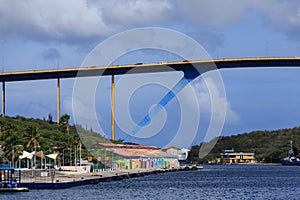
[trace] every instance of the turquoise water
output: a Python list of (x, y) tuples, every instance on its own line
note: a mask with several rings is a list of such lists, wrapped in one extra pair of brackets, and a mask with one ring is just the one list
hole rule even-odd
[(238, 165), (216, 165), (214, 166), (205, 166), (205, 170), (194, 171), (174, 172), (129, 179), (118, 181), (101, 183), (94, 185), (83, 186), (60, 190), (32, 190), (27, 193), (20, 193), (0, 194), (0, 199), (39, 199), (43, 200), (54, 199), (70, 199), (74, 200), (79, 199), (211, 199), (300, 199), (300, 166), (296, 166)]

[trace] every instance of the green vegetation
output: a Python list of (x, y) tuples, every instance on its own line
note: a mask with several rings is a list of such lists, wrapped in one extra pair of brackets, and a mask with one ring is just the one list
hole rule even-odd
[(85, 130), (79, 126), (70, 126), (69, 123), (70, 116), (65, 114), (61, 117), (59, 126), (58, 124), (52, 121), (52, 117), (47, 120), (33, 119), (28, 119), (20, 116), (0, 118), (0, 143), (3, 151), (0, 155), (0, 163), (5, 163), (12, 159), (12, 151), (14, 148), (14, 159), (17, 159), (24, 149), (29, 152), (36, 150), (41, 151), (45, 154), (58, 153), (62, 153), (63, 149), (70, 148), (75, 149), (76, 144), (81, 142), (83, 151), (82, 154), (83, 157), (89, 153), (84, 150), (87, 147), (99, 142), (108, 142), (104, 137), (102, 137), (97, 133)]
[[(75, 149), (76, 144), (82, 142), (82, 158), (90, 154), (84, 149), (90, 148), (95, 144), (101, 142), (106, 144), (109, 140), (90, 130), (86, 130), (79, 125), (71, 126), (69, 123), (70, 116), (65, 114), (61, 117), (59, 126), (58, 124), (52, 121), (52, 116), (49, 115), (48, 120), (32, 119), (28, 119), (20, 116), (0, 118), (0, 144), (2, 148), (0, 148), (0, 163), (6, 163), (10, 160), (12, 160), (12, 149), (14, 149), (14, 156), (16, 160), (19, 154), (24, 150), (30, 152), (34, 150), (42, 150), (44, 154), (57, 153), (62, 153), (64, 149), (70, 148)], [(212, 150), (205, 158), (201, 159), (198, 156), (201, 145), (193, 146), (189, 155), (188, 162), (206, 162), (220, 157), (220, 153), (224, 150), (234, 148), (235, 152), (254, 152), (256, 160), (259, 162), (279, 162), (282, 158), (286, 157), (287, 153), (290, 148), (290, 140), (293, 140), (294, 153), (295, 152), (297, 156), (300, 152), (300, 127), (296, 127), (291, 129), (285, 129), (273, 131), (256, 131), (249, 133), (241, 134), (230, 136), (216, 138), (218, 141)], [(114, 143), (122, 143), (122, 140), (118, 140)]]
[(216, 144), (212, 150), (205, 158), (201, 159), (198, 157), (199, 150), (202, 144), (199, 146), (193, 146), (188, 159), (189, 162), (206, 162), (209, 160), (214, 160), (220, 157), (221, 152), (226, 149), (230, 149), (234, 148), (235, 152), (255, 152), (255, 157), (258, 162), (280, 162), (280, 159), (286, 157), (288, 152), (290, 148), (290, 140), (294, 141), (293, 142), (293, 148), (296, 155), (300, 154), (300, 127), (296, 127), (291, 129), (285, 129), (273, 131), (256, 131), (249, 133), (234, 135), (233, 136), (219, 137)]

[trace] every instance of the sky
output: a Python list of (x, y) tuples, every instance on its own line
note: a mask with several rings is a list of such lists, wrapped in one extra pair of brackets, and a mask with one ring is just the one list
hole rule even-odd
[[(210, 57), (215, 59), (249, 57), (300, 57), (300, 1), (266, 0), (239, 1), (229, 0), (192, 0), (188, 1), (178, 0), (122, 0), (102, 1), (96, 0), (58, 1), (34, 0), (28, 1), (0, 0), (0, 72), (45, 69), (58, 69), (82, 66), (90, 53), (96, 46), (125, 31), (146, 27), (163, 28), (181, 33), (191, 38), (201, 45)], [(223, 117), (218, 113), (227, 112), (222, 131), (212, 134), (225, 136), (244, 133), (256, 130), (272, 130), (299, 126), (300, 112), (300, 88), (299, 79), (300, 69), (284, 68), (226, 69), (218, 71), (224, 85), (225, 95), (220, 94), (214, 79), (199, 77), (191, 83), (191, 88), (178, 94), (158, 115), (157, 120), (153, 119), (153, 126), (146, 132), (130, 139), (132, 142), (163, 147), (171, 144), (178, 134), (177, 146), (186, 146), (198, 144), (204, 140), (209, 128), (210, 120), (214, 117)], [(180, 74), (174, 72), (169, 74), (162, 73), (158, 74), (116, 76), (116, 96), (118, 120), (116, 127), (116, 139), (124, 139), (129, 128), (123, 124), (130, 118), (129, 124), (138, 124), (148, 112), (170, 89), (180, 79)], [(13, 82), (6, 84), (6, 114), (10, 116), (19, 115), (43, 119), (50, 113), (56, 118), (56, 80), (45, 80), (41, 81)], [(61, 80), (61, 101), (62, 113), (69, 113), (73, 123), (80, 123), (84, 128), (96, 130), (110, 138), (110, 122), (111, 111), (110, 88), (110, 77), (103, 77), (97, 82), (95, 98), (92, 102), (95, 113), (94, 119), (100, 127), (95, 127), (86, 121), (82, 122), (74, 120), (74, 86), (77, 80), (71, 79)], [(184, 58), (164, 50), (142, 49), (118, 56), (111, 64), (153, 63), (171, 61), (180, 61)], [(186, 139), (183, 133), (177, 133), (181, 125), (192, 118), (187, 127), (198, 126), (195, 133), (186, 133), (189, 142), (181, 144), (178, 141)], [(121, 92), (131, 87), (136, 89), (130, 96)], [(193, 111), (200, 109), (199, 117), (196, 112), (188, 114), (187, 107)], [(212, 101), (210, 88), (218, 95)], [(141, 81), (146, 81), (141, 86), (131, 86)], [(85, 116), (85, 109), (76, 112)], [(211, 106), (215, 101), (217, 106), (215, 111)], [(143, 35), (137, 35), (134, 39), (146, 37)], [(128, 117), (122, 118), (124, 113), (129, 113)], [(225, 106), (220, 106), (223, 102)]]

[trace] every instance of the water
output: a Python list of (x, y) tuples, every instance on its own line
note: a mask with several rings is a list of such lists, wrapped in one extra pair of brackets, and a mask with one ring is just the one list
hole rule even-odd
[(205, 170), (196, 171), (174, 172), (129, 179), (105, 183), (101, 183), (94, 185), (89, 185), (60, 190), (32, 190), (27, 193), (18, 193), (0, 194), (0, 199), (34, 199), (38, 200), (59, 199), (69, 199), (73, 200), (80, 199), (166, 199), (260, 199), (300, 199), (300, 166), (294, 166), (240, 165), (218, 165), (213, 166), (205, 166)]

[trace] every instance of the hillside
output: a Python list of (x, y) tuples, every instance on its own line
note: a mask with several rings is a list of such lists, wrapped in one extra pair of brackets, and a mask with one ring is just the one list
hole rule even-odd
[[(0, 118), (0, 142), (4, 155), (2, 154), (0, 148), (0, 163), (7, 162), (7, 158), (11, 160), (13, 146), (16, 152), (21, 152), (24, 150), (31, 152), (34, 148), (34, 146), (39, 146), (36, 150), (42, 150), (46, 155), (55, 152), (62, 154), (62, 150), (70, 147), (75, 148), (75, 145), (80, 141), (87, 146), (87, 147), (99, 142), (108, 142), (106, 138), (102, 137), (97, 133), (84, 129), (79, 126), (69, 126), (67, 133), (66, 128), (66, 123), (63, 123), (58, 126), (55, 122), (37, 119), (29, 119), (20, 116), (10, 117)], [(286, 157), (288, 151), (290, 147), (290, 140), (293, 140), (293, 146), (296, 154), (300, 154), (300, 127), (296, 127), (291, 129), (286, 129), (271, 131), (258, 131), (230, 136), (219, 137), (217, 143), (209, 154), (203, 159), (199, 159), (198, 155), (201, 144), (196, 146), (193, 146), (188, 159), (188, 162), (206, 162), (209, 160), (214, 160), (219, 157), (221, 152), (226, 149), (230, 149), (234, 148), (235, 152), (254, 152), (257, 161), (270, 162), (278, 162), (281, 158)], [(84, 150), (83, 153), (83, 157), (89, 153)], [(83, 145), (82, 149), (86, 149)]]
[[(7, 162), (5, 157), (11, 160), (12, 154), (12, 150), (14, 147), (15, 152), (21, 153), (24, 149), (29, 152), (33, 151), (35, 147), (38, 151), (42, 150), (44, 154), (48, 154), (56, 152), (61, 154), (63, 150), (72, 147), (74, 150), (77, 143), (80, 142), (82, 143), (83, 157), (86, 153), (84, 144), (89, 146), (98, 142), (104, 142), (108, 140), (94, 132), (89, 131), (84, 129), (79, 126), (70, 126), (67, 121), (58, 125), (55, 122), (37, 119), (29, 119), (19, 116), (15, 117), (10, 117), (0, 118), (0, 143), (4, 154), (0, 155), (0, 163)], [(17, 155), (14, 156), (17, 158)]]
[(223, 137), (219, 137), (217, 143), (209, 154), (203, 159), (198, 158), (199, 149), (201, 145), (193, 146), (189, 158), (189, 162), (206, 162), (209, 160), (213, 160), (219, 157), (222, 150), (234, 148), (235, 152), (255, 152), (255, 157), (258, 162), (279, 162), (283, 158), (287, 156), (287, 153), (290, 148), (290, 140), (293, 140), (293, 144), (294, 150), (297, 155), (300, 153), (300, 127), (296, 127), (291, 129), (286, 129), (271, 131), (256, 131), (248, 133), (229, 136)]

